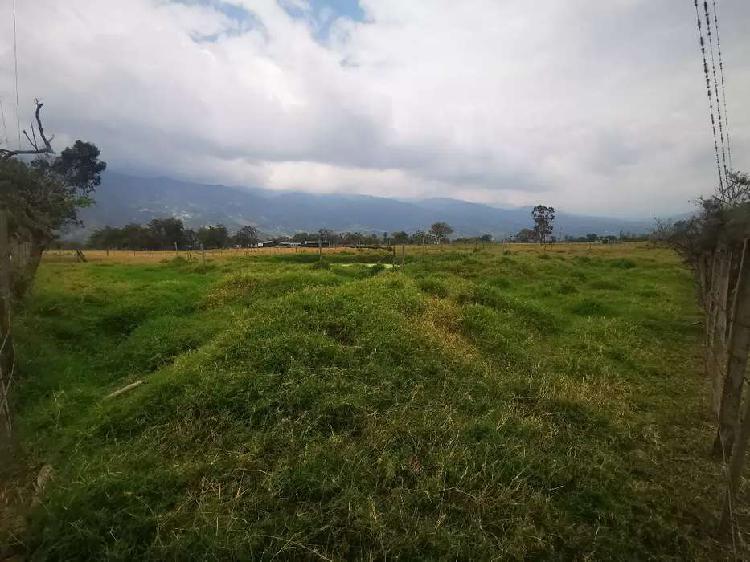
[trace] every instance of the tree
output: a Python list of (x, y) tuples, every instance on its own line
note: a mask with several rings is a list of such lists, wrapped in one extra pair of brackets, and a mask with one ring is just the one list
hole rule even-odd
[(392, 238), (394, 243), (402, 245), (408, 243), (409, 239), (409, 234), (404, 231), (401, 231), (393, 233)]
[(172, 249), (176, 245), (182, 245), (184, 241), (184, 227), (182, 221), (176, 218), (157, 218), (149, 222), (148, 227), (151, 234), (153, 249)]
[(259, 235), (258, 230), (255, 226), (247, 225), (239, 229), (233, 238), (234, 244), (244, 247), (252, 247), (256, 246), (259, 240)]
[(437, 242), (442, 243), (453, 233), (453, 229), (448, 223), (441, 221), (433, 223), (429, 232), (439, 241)]
[(535, 224), (534, 229), (535, 236), (537, 241), (542, 244), (546, 243), (553, 230), (553, 224), (555, 217), (555, 211), (554, 207), (541, 205), (536, 205), (531, 212)]
[(197, 231), (197, 236), (204, 248), (213, 249), (224, 248), (228, 245), (229, 239), (228, 231), (226, 226), (220, 224), (218, 225), (210, 225), (206, 227), (202, 227)]
[(493, 238), (493, 236), (491, 234), (487, 233), (486, 234), (482, 234), (480, 237), (480, 241), (484, 243), (487, 243), (492, 242)]
[(191, 229), (186, 229), (183, 234), (184, 241), (185, 247), (190, 249), (199, 248), (200, 242), (195, 231)]
[[(80, 223), (77, 210), (91, 204), (93, 192), (100, 183), (100, 175), (107, 165), (98, 159), (100, 152), (95, 145), (78, 140), (55, 158), (50, 139), (45, 134), (40, 114), (43, 104), (37, 100), (30, 135), (26, 130), (22, 131), (32, 148), (14, 150), (0, 148), (0, 219), (2, 255), (0, 261), (0, 372), (0, 423), (10, 436), (11, 429), (11, 413), (8, 396), (15, 368), (15, 354), (11, 330), (12, 301), (23, 296), (32, 283), (44, 251), (65, 226)], [(10, 242), (25, 243), (29, 249), (28, 258), (21, 262), (9, 260), (8, 247)], [(30, 155), (30, 160), (17, 156)]]
[(516, 241), (524, 243), (529, 242), (533, 242), (537, 240), (535, 231), (531, 229), (524, 228), (517, 233), (515, 237)]
[(427, 243), (429, 236), (425, 231), (421, 230), (417, 230), (412, 237), (413, 242), (416, 244), (423, 245)]
[(330, 246), (337, 242), (338, 236), (334, 231), (325, 228), (321, 228), (318, 232), (318, 239), (323, 242), (327, 242)]
[(598, 239), (599, 238), (597, 234), (593, 233), (591, 233), (586, 235), (586, 240), (589, 242), (596, 242)]
[[(30, 244), (30, 257), (23, 271), (15, 271), (13, 275), (13, 289), (16, 297), (20, 297), (30, 285), (40, 261), (43, 252), (66, 226), (81, 224), (78, 215), (78, 210), (92, 204), (94, 191), (100, 183), (100, 176), (107, 165), (99, 159), (100, 151), (95, 145), (78, 140), (55, 158), (50, 139), (45, 134), (40, 115), (43, 104), (36, 100), (35, 122), (30, 133), (23, 131), (32, 148), (15, 150), (0, 149), (0, 206), (8, 212), (9, 233), (12, 239)], [(34, 155), (33, 160), (19, 159), (19, 155)]]

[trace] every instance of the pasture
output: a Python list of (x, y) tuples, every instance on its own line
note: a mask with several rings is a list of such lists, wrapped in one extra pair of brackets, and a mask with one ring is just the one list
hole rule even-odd
[[(407, 248), (404, 267), (363, 266), (392, 260), (378, 251), (326, 250), (321, 264), (317, 249), (246, 251), (200, 254), (88, 252), (90, 263), (74, 263), (70, 254), (50, 252), (40, 269), (34, 291), (17, 318), (16, 333), (21, 381), (16, 392), (19, 463), (7, 471), (4, 497), (30, 498), (40, 466), (55, 470), (37, 504), (7, 516), (1, 537), (17, 551), (38, 559), (407, 559), (714, 559), (722, 555), (710, 529), (720, 505), (721, 473), (708, 455), (713, 437), (702, 370), (701, 325), (690, 274), (673, 253), (639, 244), (583, 245)], [(143, 384), (111, 398), (107, 395), (137, 381)]]

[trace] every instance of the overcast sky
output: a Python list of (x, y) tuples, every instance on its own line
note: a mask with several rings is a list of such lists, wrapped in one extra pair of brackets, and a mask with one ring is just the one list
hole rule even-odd
[[(97, 143), (113, 170), (143, 175), (162, 175), (206, 182), (308, 191), (359, 193), (406, 198), (445, 196), (505, 206), (548, 203), (570, 212), (650, 217), (685, 211), (696, 197), (713, 191), (716, 171), (692, 0), (232, 0), (18, 0), (17, 13), (19, 72), (22, 127), (30, 121), (34, 97), (43, 98), (46, 124), (58, 148), (78, 137)], [(735, 168), (749, 169), (750, 113), (744, 106), (750, 95), (750, 0), (718, 0)], [(0, 91), (11, 144), (15, 144), (15, 97), (12, 68), (11, 0), (0, 0)]]

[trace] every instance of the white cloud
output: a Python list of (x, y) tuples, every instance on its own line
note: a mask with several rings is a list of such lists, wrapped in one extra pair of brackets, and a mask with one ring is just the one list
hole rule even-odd
[[(48, 128), (63, 137), (82, 137), (97, 143), (113, 169), (274, 188), (365, 193), (399, 197), (452, 196), (499, 204), (548, 202), (566, 210), (610, 214), (660, 214), (687, 209), (690, 199), (712, 190), (715, 173), (706, 102), (701, 80), (693, 7), (684, 2), (571, 0), (447, 1), (362, 0), (365, 22), (338, 18), (328, 9), (313, 11), (308, 1), (292, 0), (300, 17), (294, 17), (274, 0), (234, 0), (254, 16), (242, 23), (215, 2), (148, 0), (37, 0), (18, 4), (19, 63), (24, 123), (34, 96), (45, 98)], [(750, 144), (750, 116), (740, 105), (750, 89), (748, 25), (750, 6), (742, 0), (720, 1), (734, 152), (739, 168)], [(0, 4), (0, 88), (9, 126), (14, 125), (9, 2)], [(326, 40), (319, 38), (320, 25), (331, 25)]]

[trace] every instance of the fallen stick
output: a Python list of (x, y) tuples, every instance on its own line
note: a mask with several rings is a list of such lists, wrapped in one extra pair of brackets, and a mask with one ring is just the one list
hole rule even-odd
[(104, 398), (107, 399), (113, 398), (128, 391), (141, 385), (145, 381), (141, 380), (138, 380), (119, 389), (111, 393)]

